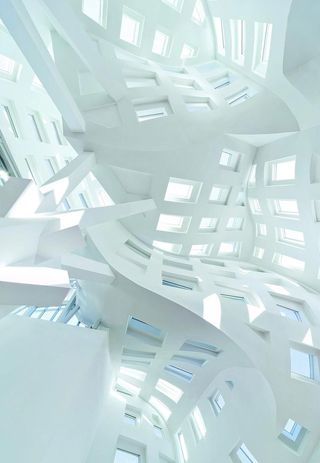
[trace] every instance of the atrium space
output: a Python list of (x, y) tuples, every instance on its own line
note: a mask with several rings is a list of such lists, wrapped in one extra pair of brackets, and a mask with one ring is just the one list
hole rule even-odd
[(320, 51), (320, 3), (314, 0), (4, 0), (0, 5), (0, 462), (17, 463), (320, 463)]

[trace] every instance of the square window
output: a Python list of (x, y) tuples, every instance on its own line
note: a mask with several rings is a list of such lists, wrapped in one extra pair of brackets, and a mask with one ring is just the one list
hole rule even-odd
[(295, 179), (296, 161), (296, 157), (291, 157), (289, 158), (284, 158), (279, 160), (273, 161), (266, 163), (265, 167), (266, 171), (265, 174), (267, 178), (266, 183), (267, 185), (278, 184), (284, 184), (293, 183)]
[(216, 218), (207, 217), (203, 217), (201, 220), (199, 228), (199, 230), (204, 231), (211, 232), (216, 231), (217, 227), (218, 219)]
[(19, 73), (20, 67), (15, 61), (6, 56), (2, 55), (0, 55), (0, 77), (11, 80), (15, 81), (17, 78)]
[(274, 200), (273, 201), (274, 211), (275, 215), (284, 216), (295, 218), (299, 216), (298, 204), (296, 200), (278, 199)]
[(280, 435), (279, 434), (279, 439), (281, 440), (287, 445), (293, 449), (296, 450), (298, 449), (302, 441), (302, 440), (306, 433), (306, 429), (292, 419), (288, 419)]
[(309, 352), (306, 350), (299, 350), (294, 348), (290, 348), (291, 370), (291, 375), (298, 378), (302, 377), (311, 379), (312, 380), (319, 381), (319, 362), (317, 356), (313, 352)]
[(241, 445), (232, 452), (232, 460), (237, 463), (259, 463), (243, 442)]
[(136, 416), (128, 412), (125, 412), (124, 417), (124, 422), (129, 425), (132, 426), (136, 426), (137, 418)]
[(223, 149), (220, 156), (219, 165), (223, 167), (231, 169), (235, 171), (238, 169), (240, 154), (237, 152), (225, 149)]
[(230, 190), (232, 188), (226, 186), (214, 185), (211, 190), (209, 201), (215, 202), (221, 204), (226, 204), (229, 196)]
[(189, 45), (185, 43), (182, 48), (182, 49), (180, 57), (182, 59), (188, 59), (192, 58), (196, 56), (196, 49), (190, 45)]
[(256, 235), (261, 237), (262, 236), (267, 236), (267, 229), (266, 224), (260, 223), (256, 223)]
[(210, 244), (195, 244), (191, 246), (191, 249), (189, 255), (192, 256), (206, 256), (210, 254), (211, 250), (211, 246), (208, 245)]
[(131, 44), (136, 46), (140, 46), (140, 41), (141, 43), (143, 25), (144, 21), (144, 17), (138, 13), (124, 6), (123, 10), (121, 26), (120, 35), (120, 39)]
[(259, 247), (256, 246), (255, 248), (254, 246), (254, 250), (253, 254), (255, 258), (262, 259), (264, 255), (265, 250), (263, 248)]
[(96, 22), (100, 24), (104, 23), (103, 22), (103, 12), (104, 4), (103, 0), (82, 0), (82, 10), (85, 15), (89, 17)]
[(168, 56), (169, 52), (170, 36), (161, 31), (157, 30), (156, 29), (155, 33), (152, 50), (153, 53), (163, 56)]
[(231, 217), (228, 219), (227, 226), (227, 230), (241, 230), (243, 226), (244, 220), (242, 217)]

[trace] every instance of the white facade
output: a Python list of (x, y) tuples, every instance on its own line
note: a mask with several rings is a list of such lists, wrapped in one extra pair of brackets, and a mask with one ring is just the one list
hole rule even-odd
[(320, 456), (320, 317), (319, 308), (320, 248), (319, 244), (320, 194), (319, 93), (315, 84), (318, 74), (319, 8), (314, 1), (302, 9), (298, 1), (212, 0), (9, 0), (0, 4), (0, 238), (1, 247), (0, 286), (0, 460), (9, 463), (210, 463), (318, 463)]

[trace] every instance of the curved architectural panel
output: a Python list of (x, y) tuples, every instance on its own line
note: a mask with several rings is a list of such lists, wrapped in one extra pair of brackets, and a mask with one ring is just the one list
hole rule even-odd
[(9, 0), (0, 7), (0, 231), (0, 367), (0, 459), (9, 463), (80, 463), (271, 463), (318, 463), (320, 452), (319, 409), (320, 359), (319, 277), (320, 165), (316, 87), (313, 82), (318, 50), (312, 44), (317, 26), (317, 5), (302, 8), (299, 2), (211, 0), (67, 0)]

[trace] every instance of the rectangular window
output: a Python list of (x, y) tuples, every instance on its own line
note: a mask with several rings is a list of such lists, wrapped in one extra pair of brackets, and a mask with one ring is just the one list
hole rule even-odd
[(181, 12), (183, 5), (184, 0), (162, 0), (162, 2), (175, 9), (179, 12)]
[(170, 364), (167, 364), (164, 370), (188, 382), (190, 382), (191, 381), (193, 377), (193, 373), (190, 372), (186, 370), (175, 366)]
[(248, 87), (246, 87), (241, 90), (235, 93), (230, 96), (226, 97), (225, 98), (226, 103), (231, 106), (235, 106), (245, 101), (250, 98), (248, 91)]
[(237, 152), (225, 149), (223, 149), (220, 156), (219, 165), (233, 170), (236, 171), (238, 168), (240, 156), (241, 155)]
[(168, 114), (165, 107), (152, 107), (154, 108), (142, 109), (137, 109), (136, 112), (137, 117), (139, 122), (144, 122), (149, 120), (167, 116)]
[(209, 201), (210, 201), (221, 204), (226, 204), (229, 196), (230, 190), (232, 188), (226, 186), (214, 185), (211, 190)]
[(182, 390), (176, 386), (162, 379), (159, 379), (156, 385), (156, 389), (160, 392), (168, 397), (176, 403), (178, 403), (181, 398), (183, 394)]
[(161, 31), (157, 30), (155, 32), (152, 50), (153, 53), (163, 56), (169, 56), (169, 52), (170, 36)]
[(240, 463), (259, 463), (249, 450), (243, 442), (240, 447), (236, 450), (235, 455), (237, 459), (236, 461)]
[(62, 137), (60, 132), (59, 123), (56, 121), (50, 121), (50, 122), (47, 126), (48, 129), (50, 133), (49, 135), (51, 142), (55, 143), (59, 145), (62, 145)]
[(162, 231), (173, 232), (186, 233), (188, 230), (191, 221), (191, 217), (180, 216), (164, 214), (160, 214), (160, 215), (157, 226), (157, 230)]
[(294, 218), (299, 216), (298, 204), (296, 200), (278, 199), (273, 201), (275, 215), (291, 217)]
[(124, 415), (124, 422), (129, 425), (131, 426), (135, 426), (136, 424), (137, 419), (136, 416), (135, 416), (130, 413), (126, 412)]
[(244, 219), (241, 217), (230, 217), (227, 222), (227, 227), (226, 225), (227, 230), (241, 230), (243, 227)]
[(195, 244), (191, 246), (191, 249), (189, 255), (192, 256), (206, 256), (210, 254), (211, 252), (211, 246), (208, 244)]
[(254, 247), (254, 251), (253, 254), (255, 258), (262, 259), (264, 255), (264, 249), (260, 247), (255, 246), (257, 247)]
[(251, 187), (255, 186), (256, 182), (256, 170), (257, 166), (255, 163), (251, 168), (248, 181), (248, 186)]
[(1, 110), (1, 122), (2, 122), (1, 126), (8, 130), (13, 136), (17, 138), (19, 137), (17, 129), (12, 116), (11, 111), (8, 105), (2, 105), (0, 106)]
[(232, 57), (234, 61), (241, 65), (245, 64), (244, 63), (245, 49), (245, 24), (244, 20), (238, 19), (234, 20), (231, 20), (231, 26), (232, 48)]
[(189, 290), (193, 290), (197, 283), (196, 281), (193, 281), (181, 278), (174, 278), (170, 276), (167, 276), (163, 274), (162, 279), (162, 285), (165, 286), (172, 287), (178, 289)]
[(302, 313), (298, 310), (294, 309), (278, 304), (277, 303), (277, 307), (279, 310), (280, 314), (284, 317), (288, 318), (292, 320), (302, 322), (303, 318), (304, 318)]
[(20, 67), (15, 61), (6, 56), (0, 54), (0, 77), (11, 80), (15, 81), (17, 78), (19, 73)]
[(285, 243), (303, 247), (305, 245), (304, 234), (303, 232), (286, 228), (281, 227), (277, 229), (278, 240)]
[(165, 421), (167, 421), (171, 415), (171, 410), (161, 401), (155, 397), (153, 396), (151, 396), (149, 400), (149, 403), (158, 411)]
[(319, 367), (318, 358), (313, 353), (305, 351), (301, 351), (290, 347), (291, 369), (291, 374), (294, 376), (303, 377), (318, 381), (319, 379)]
[(28, 116), (29, 125), (33, 138), (34, 138), (38, 141), (43, 142), (44, 140), (41, 131), (39, 122), (38, 117), (37, 115), (33, 113), (29, 113)]
[(224, 27), (222, 19), (218, 17), (214, 17), (213, 19), (215, 32), (216, 37), (217, 51), (219, 54), (224, 55), (225, 53), (225, 36)]
[(178, 243), (162, 242), (164, 241), (153, 240), (153, 247), (157, 248), (163, 251), (175, 254), (180, 254), (180, 253), (182, 249), (182, 244)]
[(103, 0), (82, 0), (82, 10), (85, 15), (89, 17), (96, 22), (102, 25), (103, 23), (103, 12), (104, 4)]
[(288, 256), (279, 253), (275, 253), (273, 258), (273, 262), (285, 268), (298, 271), (304, 271), (305, 267), (305, 262), (301, 260)]
[(205, 18), (205, 13), (204, 8), (202, 2), (202, 0), (197, 0), (192, 14), (192, 20), (196, 23), (200, 25), (204, 22)]
[(117, 448), (116, 451), (114, 463), (142, 463), (139, 454), (134, 453), (121, 449)]
[(238, 242), (222, 242), (220, 245), (218, 254), (221, 255), (228, 256), (226, 255), (233, 256), (238, 256), (238, 255), (240, 251), (240, 243)]
[(199, 440), (203, 439), (206, 435), (206, 427), (201, 413), (198, 407), (196, 407), (191, 414), (191, 423), (197, 440)]
[(261, 214), (261, 208), (259, 200), (256, 198), (250, 198), (249, 201), (250, 208), (252, 213), (255, 214)]
[(129, 321), (127, 330), (127, 334), (140, 338), (142, 341), (144, 340), (155, 345), (162, 345), (164, 338), (164, 333), (158, 328), (134, 317), (131, 317)]
[(293, 158), (286, 158), (279, 160), (266, 163), (267, 184), (284, 184), (293, 183), (295, 179), (295, 173), (296, 161), (295, 157)]
[(179, 446), (182, 457), (184, 462), (186, 462), (188, 459), (188, 452), (185, 439), (183, 434), (180, 431), (177, 436), (178, 438)]
[(186, 101), (186, 106), (188, 111), (191, 112), (204, 112), (211, 111), (213, 108), (211, 101), (207, 99), (207, 101)]
[(166, 191), (164, 199), (165, 201), (182, 202), (196, 202), (198, 199), (202, 185), (200, 182), (196, 182), (191, 180), (187, 180), (176, 178), (170, 177)]
[(222, 410), (225, 405), (225, 401), (220, 391), (217, 391), (214, 395), (209, 398), (210, 403), (216, 415), (220, 414)]
[(272, 36), (272, 24), (266, 23), (255, 22), (254, 45), (254, 49), (252, 71), (264, 78), (267, 73), (269, 60), (270, 56)]
[(143, 24), (144, 22), (144, 17), (138, 13), (124, 6), (123, 10), (121, 26), (120, 35), (120, 39), (131, 44), (135, 46), (140, 46), (142, 35)]
[(153, 430), (156, 436), (160, 438), (163, 438), (163, 433), (162, 428), (156, 425), (153, 425)]

